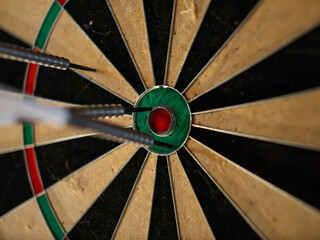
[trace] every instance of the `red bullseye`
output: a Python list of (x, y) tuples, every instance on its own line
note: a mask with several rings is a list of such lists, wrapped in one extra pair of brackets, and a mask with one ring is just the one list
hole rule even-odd
[(150, 112), (148, 120), (149, 126), (152, 132), (156, 134), (157, 135), (166, 135), (171, 133), (173, 129), (174, 115), (171, 109), (170, 109), (166, 106), (159, 106), (157, 107), (156, 107)]
[(158, 109), (153, 112), (153, 116), (151, 120), (152, 120), (152, 124), (154, 128), (157, 132), (162, 133), (166, 132), (170, 129), (171, 123), (171, 119), (170, 115), (168, 111), (164, 109)]

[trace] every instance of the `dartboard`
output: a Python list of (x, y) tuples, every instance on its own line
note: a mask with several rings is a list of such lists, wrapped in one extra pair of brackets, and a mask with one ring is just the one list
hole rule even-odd
[(67, 58), (73, 63), (97, 69), (96, 72), (77, 70), (60, 70), (19, 62), (0, 60), (0, 83), (20, 92), (24, 101), (39, 102), (60, 107), (69, 107), (100, 104), (121, 104), (126, 107), (149, 107), (152, 111), (129, 114), (119, 117), (99, 120), (149, 134), (167, 146), (144, 146), (129, 142), (116, 142), (103, 138), (99, 132), (73, 126), (54, 126), (38, 122), (25, 122), (0, 128), (0, 239), (276, 239), (320, 239), (320, 47), (320, 2), (316, 0), (141, 0), (0, 0), (0, 40)]

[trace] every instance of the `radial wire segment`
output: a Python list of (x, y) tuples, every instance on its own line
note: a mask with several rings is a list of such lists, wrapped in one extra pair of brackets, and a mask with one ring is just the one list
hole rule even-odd
[[(131, 107), (132, 105), (128, 100), (107, 89), (102, 85), (95, 82), (89, 79), (85, 76), (80, 75), (75, 72), (71, 70), (61, 71), (57, 69), (43, 67), (39, 67), (35, 89), (34, 96), (39, 96), (44, 98), (51, 99), (64, 102), (84, 105), (101, 104), (120, 104), (126, 107)], [(91, 71), (86, 73), (92, 73)], [(110, 83), (111, 79), (110, 77), (109, 81)]]
[(143, 1), (132, 1), (128, 2), (127, 0), (108, 0), (109, 5), (112, 10), (115, 17), (121, 29), (122, 35), (125, 39), (135, 61), (138, 69), (142, 76), (146, 90), (155, 84), (152, 70), (148, 39), (146, 28), (144, 11), (143, 10)]
[(169, 58), (167, 62), (167, 77), (165, 83), (170, 86), (174, 86), (176, 80), (191, 47), (197, 33), (200, 28), (203, 19), (210, 3), (210, 0), (176, 0), (176, 5), (173, 24), (172, 29), (172, 37), (170, 47), (170, 51), (168, 55)]
[(179, 233), (178, 227), (175, 216), (175, 210), (171, 187), (168, 162), (165, 156), (158, 156), (157, 160), (156, 175), (155, 179), (153, 196), (152, 207), (149, 226), (148, 239), (179, 239)]
[(182, 165), (198, 199), (214, 235), (218, 239), (260, 239), (261, 235), (250, 222), (243, 218), (243, 215), (239, 213), (233, 204), (227, 199), (219, 188), (209, 177), (185, 147), (178, 150), (178, 155)]
[(320, 225), (320, 215), (318, 210), (302, 202), (298, 199), (262, 179), (253, 173), (250, 172), (213, 150), (194, 139), (190, 138), (186, 145), (187, 149), (193, 154), (195, 158), (208, 174), (220, 187), (225, 193), (246, 215), (265, 236), (269, 239), (276, 239), (283, 238), (287, 239), (314, 238), (319, 238), (320, 234), (319, 223)]
[(176, 0), (169, 0), (161, 1), (157, 0), (149, 1), (143, 0), (144, 10), (150, 49), (150, 53), (152, 62), (152, 67), (155, 80), (155, 85), (161, 85), (165, 82), (168, 54), (171, 48), (169, 47), (171, 40), (172, 25), (175, 11)]
[[(147, 158), (147, 151), (141, 147), (130, 160), (102, 193), (91, 207), (74, 227), (67, 236), (73, 239), (90, 239), (94, 238), (103, 239), (111, 239), (115, 232), (122, 215), (126, 208), (128, 201), (130, 200), (131, 194), (138, 180), (142, 170), (142, 168)], [(100, 224), (104, 222), (104, 226), (102, 229)]]
[[(71, 173), (74, 173), (82, 167), (94, 162), (98, 158), (105, 155), (120, 146), (118, 142), (107, 141), (95, 137), (90, 136), (46, 145), (42, 146), (36, 146), (35, 149), (38, 161), (38, 165), (43, 183), (45, 189), (57, 183), (61, 179), (63, 179)], [(61, 153), (59, 158), (55, 154), (58, 148)], [(77, 156), (69, 153), (68, 152), (72, 153), (77, 152)], [(56, 164), (50, 164), (50, 162), (54, 162)]]
[[(59, 17), (51, 34), (47, 44), (46, 51), (47, 51), (53, 54), (64, 56), (73, 61), (85, 65), (95, 66), (95, 68), (100, 70), (95, 72), (81, 71), (76, 71), (80, 76), (104, 89), (125, 100), (131, 104), (135, 102), (138, 97), (137, 93), (128, 82), (131, 78), (129, 76), (127, 81), (124, 77), (115, 67), (98, 47), (86, 34), (81, 28), (67, 12), (68, 11), (63, 11)], [(103, 35), (101, 38), (106, 39)], [(86, 59), (82, 57), (86, 55)], [(113, 51), (116, 50), (114, 46)]]
[[(319, 25), (320, 19), (320, 2), (317, 0), (308, 0), (303, 2), (298, 0), (284, 0), (280, 1), (274, 0), (261, 1), (261, 2), (252, 14), (228, 43), (193, 82), (191, 87), (185, 93), (186, 98), (190, 100), (194, 99), (228, 81), (240, 73), (248, 69), (276, 52)], [(282, 71), (288, 73), (290, 72)]]
[(109, 8), (108, 4), (105, 0), (87, 1), (83, 0), (77, 1), (73, 0), (69, 0), (65, 7), (65, 9), (72, 17), (86, 35), (101, 51), (134, 89), (140, 94), (145, 90), (142, 82), (125, 44), (113, 15)]
[(190, 134), (193, 138), (244, 168), (298, 198), (315, 207), (319, 208), (320, 204), (320, 198), (319, 194), (314, 194), (320, 186), (320, 180), (317, 174), (320, 168), (320, 164), (318, 160), (320, 156), (320, 152), (296, 148), (268, 142), (246, 138), (204, 129), (196, 127), (192, 127)]
[(176, 153), (168, 156), (170, 168), (170, 173), (172, 181), (172, 189), (174, 193), (176, 212), (177, 222), (179, 226), (179, 233), (181, 239), (189, 238), (192, 239), (210, 239), (214, 240), (215, 238), (210, 227), (203, 211), (196, 196), (180, 161)]
[[(83, 161), (90, 158), (90, 162), (66, 176), (47, 189), (47, 194), (52, 205), (66, 232), (69, 232), (79, 221), (86, 212), (96, 201), (100, 195), (121, 172), (124, 167), (138, 149), (139, 147), (133, 144), (128, 143), (124, 143), (95, 159), (91, 159), (90, 156), (83, 157)], [(81, 184), (73, 184), (75, 181)], [(84, 143), (82, 146), (85, 147)]]
[(214, 131), (220, 131), (241, 136), (273, 142), (310, 149), (320, 150), (320, 128), (319, 124), (320, 114), (320, 87), (311, 90), (305, 91), (301, 93), (297, 93), (268, 100), (261, 101), (236, 106), (197, 113), (193, 115), (193, 124)]
[(145, 84), (145, 82), (136, 61), (130, 48), (124, 33), (113, 10), (112, 6), (111, 6), (109, 1), (107, 0), (106, 0), (108, 7), (115, 23), (123, 41), (127, 51), (129, 55), (137, 73), (138, 74), (143, 86), (144, 90), (148, 89), (147, 88)]
[(259, 0), (233, 1), (232, 0), (217, 0), (211, 2), (209, 6), (200, 28), (188, 54), (175, 84), (175, 88), (181, 92), (185, 90), (205, 67), (208, 64), (227, 42), (246, 18), (259, 2)]
[(114, 236), (114, 240), (133, 239), (139, 239), (137, 238), (147, 239), (150, 215), (152, 202), (152, 197), (155, 175), (157, 156), (154, 154), (150, 153), (143, 168), (141, 175), (133, 192), (129, 202), (124, 212), (120, 223)]
[[(138, 148), (135, 144), (125, 143), (111, 150), (95, 159), (92, 154), (101, 153), (109, 143), (107, 142), (92, 138), (93, 142), (88, 139), (84, 139), (80, 145), (76, 144), (71, 141), (69, 145), (65, 146), (66, 150), (72, 148), (74, 152), (78, 152), (80, 156), (74, 156), (74, 158), (69, 154), (56, 158), (55, 154), (56, 150), (64, 148), (64, 144), (57, 145), (50, 148), (36, 148), (40, 168), (42, 162), (43, 168), (41, 168), (42, 178), (45, 182), (54, 175), (59, 181), (52, 185), (46, 188), (47, 194), (57, 216), (67, 232), (78, 219), (92, 204), (102, 191), (119, 172), (118, 172), (125, 163), (133, 154)], [(45, 222), (39, 208), (35, 207), (36, 199), (31, 198), (14, 209), (0, 219), (0, 229), (1, 237), (6, 236), (5, 239), (23, 238), (27, 236), (37, 236), (33, 238), (48, 236), (46, 239), (52, 239), (49, 229), (47, 229)], [(61, 170), (65, 169), (65, 162), (62, 158), (68, 161), (70, 168), (66, 173), (72, 172), (68, 176), (60, 175)], [(32, 227), (30, 228), (24, 228), (20, 231), (13, 231), (18, 223)], [(79, 169), (73, 168), (77, 164), (79, 160), (84, 163), (88, 160), (90, 161)], [(61, 159), (58, 164), (50, 165), (50, 162), (54, 162)], [(42, 170), (47, 170), (48, 166), (54, 168), (47, 172)], [(71, 184), (75, 181), (81, 184)], [(83, 182), (84, 177), (88, 180)], [(95, 178), (90, 177), (94, 174)]]
[(320, 42), (320, 27), (314, 28), (314, 30), (282, 49), (278, 52), (262, 61), (226, 82), (190, 101), (189, 104), (193, 112), (197, 112), (216, 109), (270, 98), (314, 88), (320, 86), (319, 77), (320, 79), (320, 70), (318, 66), (320, 59), (319, 40)]
[[(53, 236), (48, 227), (38, 206), (37, 201), (35, 197), (34, 197), (21, 204), (16, 208), (12, 209), (8, 214), (1, 216), (0, 225), (1, 238), (5, 239), (36, 239), (40, 236), (45, 239), (54, 240)], [(16, 226), (29, 226), (24, 228), (22, 227), (17, 230)]]

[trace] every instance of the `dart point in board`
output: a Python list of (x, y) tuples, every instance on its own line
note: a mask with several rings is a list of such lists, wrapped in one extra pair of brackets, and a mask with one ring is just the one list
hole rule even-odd
[(92, 68), (76, 64), (72, 63), (70, 63), (70, 68), (73, 68), (82, 70), (96, 72), (97, 70)]
[(165, 143), (157, 141), (154, 141), (154, 145), (158, 146), (159, 147), (168, 148), (169, 149), (173, 147), (172, 145)]

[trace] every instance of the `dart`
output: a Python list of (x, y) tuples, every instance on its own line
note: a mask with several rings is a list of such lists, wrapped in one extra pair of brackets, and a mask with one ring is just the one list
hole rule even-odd
[[(49, 105), (25, 101), (21, 99), (19, 94), (11, 94), (0, 92), (0, 124), (4, 125), (17, 122), (40, 122), (38, 121), (48, 122), (54, 124), (71, 124), (80, 127), (93, 129), (108, 135), (115, 141), (120, 141), (125, 140), (149, 146), (150, 145), (156, 145), (165, 148), (169, 148), (172, 146), (158, 141), (154, 141), (153, 137), (149, 134), (124, 128), (110, 124), (89, 119), (86, 117), (101, 116), (117, 116), (125, 114), (125, 108), (120, 105), (106, 105), (90, 107), (78, 108), (73, 109), (71, 108), (56, 108)], [(145, 111), (150, 109), (143, 108), (145, 109), (134, 109), (137, 111)]]
[[(69, 109), (72, 115), (81, 117), (92, 118), (116, 117), (126, 114), (130, 114), (134, 112), (145, 112), (150, 111), (153, 109), (144, 107), (137, 108), (126, 108), (118, 103), (118, 105), (112, 104), (111, 105), (107, 104), (103, 105), (102, 104), (98, 105), (91, 105), (83, 107), (74, 107)], [(100, 129), (102, 132), (106, 132), (110, 133), (111, 132), (105, 128), (107, 127), (92, 121), (81, 121), (79, 119), (75, 121), (75, 125), (80, 125), (84, 127), (88, 127), (94, 129)], [(155, 145), (164, 148), (172, 148), (172, 145), (158, 141), (153, 141), (153, 145)], [(127, 130), (133, 132), (135, 131)]]
[(142, 107), (138, 108), (126, 108), (123, 106), (119, 104), (100, 104), (96, 105), (89, 105), (82, 107), (74, 107), (70, 108), (70, 111), (75, 115), (83, 117), (94, 118), (115, 117), (121, 116), (125, 114), (131, 114), (135, 112), (143, 112), (150, 111), (153, 109), (151, 108), (146, 108)]
[(38, 64), (43, 66), (48, 67), (64, 70), (71, 68), (79, 69), (87, 71), (91, 71), (95, 72), (97, 70), (92, 68), (72, 63), (68, 59), (61, 57), (42, 52), (40, 52), (30, 49), (2, 42), (0, 42), (0, 58), (8, 59), (10, 60), (31, 63)]

